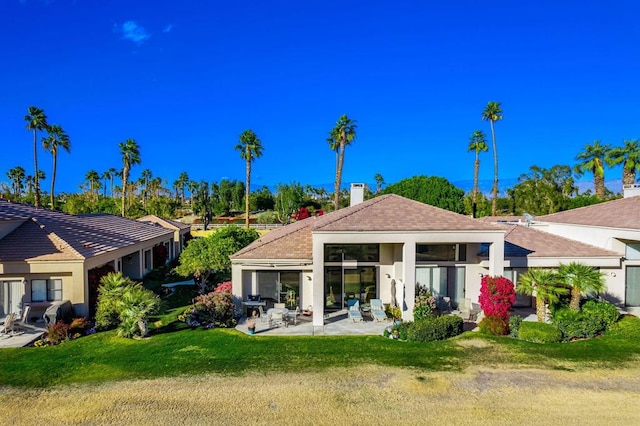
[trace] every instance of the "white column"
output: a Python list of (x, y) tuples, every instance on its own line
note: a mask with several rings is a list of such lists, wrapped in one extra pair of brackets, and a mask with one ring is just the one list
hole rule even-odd
[(312, 293), (311, 297), (313, 308), (313, 327), (324, 327), (324, 243), (319, 235), (313, 235), (313, 277), (311, 289)]
[(415, 284), (416, 280), (415, 273), (416, 245), (414, 242), (406, 242), (403, 246), (403, 274), (404, 278), (402, 283), (398, 283), (397, 290), (397, 297), (399, 297), (398, 302), (403, 310), (402, 317), (404, 321), (413, 321), (413, 311), (415, 303)]
[(502, 235), (501, 238), (495, 240), (490, 244), (489, 249), (489, 274), (492, 276), (502, 276), (504, 273), (504, 239)]

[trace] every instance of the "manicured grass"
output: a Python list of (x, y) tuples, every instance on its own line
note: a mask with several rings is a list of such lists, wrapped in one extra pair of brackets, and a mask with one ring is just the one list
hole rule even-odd
[(182, 308), (178, 308), (161, 319), (164, 323), (150, 339), (132, 340), (117, 337), (114, 332), (105, 332), (81, 338), (55, 347), (1, 349), (0, 354), (3, 367), (0, 371), (0, 385), (31, 387), (46, 387), (62, 384), (206, 374), (213, 373), (225, 375), (264, 374), (287, 372), (314, 372), (332, 368), (371, 365), (411, 368), (420, 371), (460, 371), (470, 366), (580, 370), (591, 368), (620, 368), (636, 365), (640, 359), (640, 319), (633, 317), (624, 318), (619, 328), (600, 338), (570, 343), (536, 344), (505, 338), (469, 333), (447, 341), (424, 343), (397, 342), (377, 336), (249, 336), (234, 330), (214, 329), (188, 329), (181, 323), (169, 322)]

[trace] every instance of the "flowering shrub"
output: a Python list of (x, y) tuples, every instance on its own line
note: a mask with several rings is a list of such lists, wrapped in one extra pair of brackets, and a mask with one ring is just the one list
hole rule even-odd
[(232, 282), (230, 281), (225, 281), (227, 282), (220, 283), (217, 285), (214, 291), (217, 292), (221, 292), (226, 291), (231, 292), (232, 290)]
[(486, 276), (482, 278), (480, 292), (479, 302), (485, 316), (496, 316), (502, 318), (508, 324), (510, 308), (515, 301), (515, 292), (513, 282), (504, 277), (494, 277)]
[(436, 301), (434, 296), (424, 287), (419, 287), (416, 293), (414, 311), (414, 318), (416, 321), (430, 317), (436, 316)]
[(85, 335), (95, 333), (95, 329), (91, 328), (91, 323), (85, 318), (74, 318), (70, 324), (67, 324), (62, 321), (59, 321), (49, 327), (43, 336), (42, 339), (34, 343), (34, 346), (39, 347), (57, 345), (67, 341), (76, 339)]
[(495, 315), (488, 315), (483, 318), (478, 325), (480, 333), (498, 335), (505, 335), (509, 334), (509, 320), (501, 316)]
[[(197, 296), (194, 300), (194, 306), (186, 311), (179, 319), (184, 320), (187, 324), (195, 327), (199, 326), (203, 326), (207, 328), (220, 327), (232, 327), (236, 325), (236, 321), (234, 317), (234, 305), (232, 295), (229, 290), (218, 291), (217, 289), (214, 291), (203, 295)], [(226, 282), (221, 285), (226, 285)]]

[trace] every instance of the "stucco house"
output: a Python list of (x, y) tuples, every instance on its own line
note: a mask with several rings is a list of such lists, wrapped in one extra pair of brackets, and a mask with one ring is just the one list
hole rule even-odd
[(12, 312), (20, 312), (23, 306), (30, 305), (34, 317), (40, 315), (53, 302), (60, 300), (71, 300), (76, 315), (85, 316), (91, 314), (96, 300), (96, 283), (91, 282), (95, 271), (105, 268), (120, 272), (134, 279), (140, 279), (153, 268), (155, 251), (161, 246), (167, 248), (170, 257), (176, 257), (179, 253), (175, 246), (177, 231), (182, 241), (183, 232), (151, 221), (138, 221), (106, 214), (73, 215), (0, 200), (0, 317)]
[[(348, 299), (355, 298), (362, 304), (379, 297), (385, 303), (397, 302), (403, 312), (403, 319), (412, 320), (416, 285), (426, 286), (437, 296), (449, 297), (454, 304), (465, 299), (477, 302), (482, 276), (487, 275), (503, 275), (516, 282), (519, 275), (531, 267), (557, 267), (560, 263), (579, 262), (600, 268), (605, 274), (609, 290), (607, 297), (620, 306), (625, 306), (625, 297), (620, 286), (628, 267), (625, 250), (615, 245), (597, 244), (587, 239), (574, 238), (555, 231), (553, 227), (540, 221), (530, 222), (511, 219), (478, 220), (394, 195), (385, 195), (318, 217), (312, 217), (272, 231), (232, 256), (233, 294), (243, 301), (251, 294), (313, 310), (313, 326), (323, 327), (326, 314), (344, 309)], [(531, 306), (531, 297), (518, 297), (519, 306)], [(640, 245), (638, 245), (638, 263), (640, 267)]]

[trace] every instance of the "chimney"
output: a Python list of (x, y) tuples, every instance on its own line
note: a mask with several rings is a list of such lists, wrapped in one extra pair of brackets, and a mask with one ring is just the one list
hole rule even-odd
[(640, 185), (634, 184), (632, 185), (623, 185), (623, 196), (624, 198), (628, 198), (640, 195)]
[(364, 188), (365, 184), (361, 183), (352, 183), (350, 190), (350, 207), (360, 203), (364, 202)]

